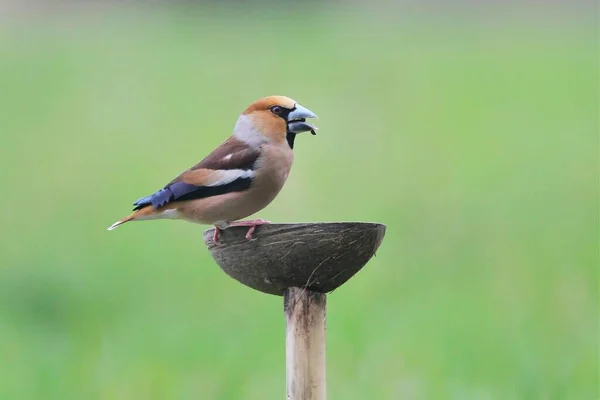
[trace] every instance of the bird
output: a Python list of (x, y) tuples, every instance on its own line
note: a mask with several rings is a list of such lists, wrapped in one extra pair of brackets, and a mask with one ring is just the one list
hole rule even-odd
[(237, 119), (231, 135), (219, 146), (198, 163), (181, 173), (159, 190), (134, 202), (132, 213), (112, 224), (107, 230), (112, 230), (130, 221), (173, 219), (215, 226), (213, 240), (218, 246), (222, 230), (235, 226), (249, 227), (245, 236), (246, 240), (254, 240), (253, 235), (256, 227), (271, 222), (262, 219), (242, 220), (264, 209), (272, 202), (282, 189), (289, 175), (294, 158), (294, 146), (297, 133), (309, 132), (315, 136), (318, 128), (305, 120), (312, 118), (318, 118), (316, 114), (289, 97), (274, 95), (261, 98), (249, 105)]

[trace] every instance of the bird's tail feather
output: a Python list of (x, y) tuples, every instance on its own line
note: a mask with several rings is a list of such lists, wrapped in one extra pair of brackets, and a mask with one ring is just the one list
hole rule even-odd
[(150, 207), (145, 207), (134, 212), (128, 216), (113, 223), (107, 230), (113, 230), (125, 223), (133, 220), (147, 218), (157, 213)]
[(121, 225), (134, 219), (132, 216), (129, 216), (117, 221), (110, 226), (107, 230), (113, 230), (120, 226)]

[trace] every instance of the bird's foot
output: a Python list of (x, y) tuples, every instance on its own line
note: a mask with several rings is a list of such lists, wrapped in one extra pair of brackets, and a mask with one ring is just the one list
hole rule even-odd
[(233, 222), (227, 227), (238, 226), (246, 226), (250, 227), (245, 236), (246, 240), (253, 240), (252, 235), (254, 232), (257, 226), (268, 224), (270, 224), (270, 221), (268, 221), (261, 219), (255, 219), (257, 220), (239, 221)]
[(213, 242), (218, 245), (219, 243), (220, 245), (220, 237), (221, 229), (217, 226), (215, 226), (215, 230), (213, 236)]

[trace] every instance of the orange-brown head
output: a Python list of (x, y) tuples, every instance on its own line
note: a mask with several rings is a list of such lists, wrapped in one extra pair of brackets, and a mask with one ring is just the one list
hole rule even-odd
[(306, 118), (315, 118), (317, 117), (313, 112), (297, 103), (295, 100), (284, 96), (270, 96), (258, 100), (250, 105), (242, 114), (239, 118), (234, 129), (234, 136), (252, 146), (259, 146), (264, 143), (284, 144), (287, 143), (293, 149), (295, 135), (302, 132), (312, 132), (313, 136), (318, 128), (306, 122)]

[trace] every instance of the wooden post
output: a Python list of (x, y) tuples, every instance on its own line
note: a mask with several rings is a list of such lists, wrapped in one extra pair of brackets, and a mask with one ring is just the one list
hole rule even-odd
[(326, 339), (326, 294), (315, 292), (300, 288), (294, 287), (284, 290), (284, 307), (286, 322), (286, 372), (287, 400), (326, 400), (326, 359), (325, 355)]
[(226, 274), (243, 284), (260, 292), (284, 297), (284, 307), (286, 322), (286, 379), (288, 400), (326, 400), (325, 352), (326, 294), (338, 288), (359, 272), (377, 251), (385, 235), (386, 226), (378, 223), (348, 222), (326, 223), (272, 224), (259, 226), (254, 233), (255, 239), (250, 241), (245, 238), (247, 227), (231, 227), (221, 233), (221, 243), (217, 244), (213, 241), (213, 228), (204, 232), (204, 239), (214, 260)]

